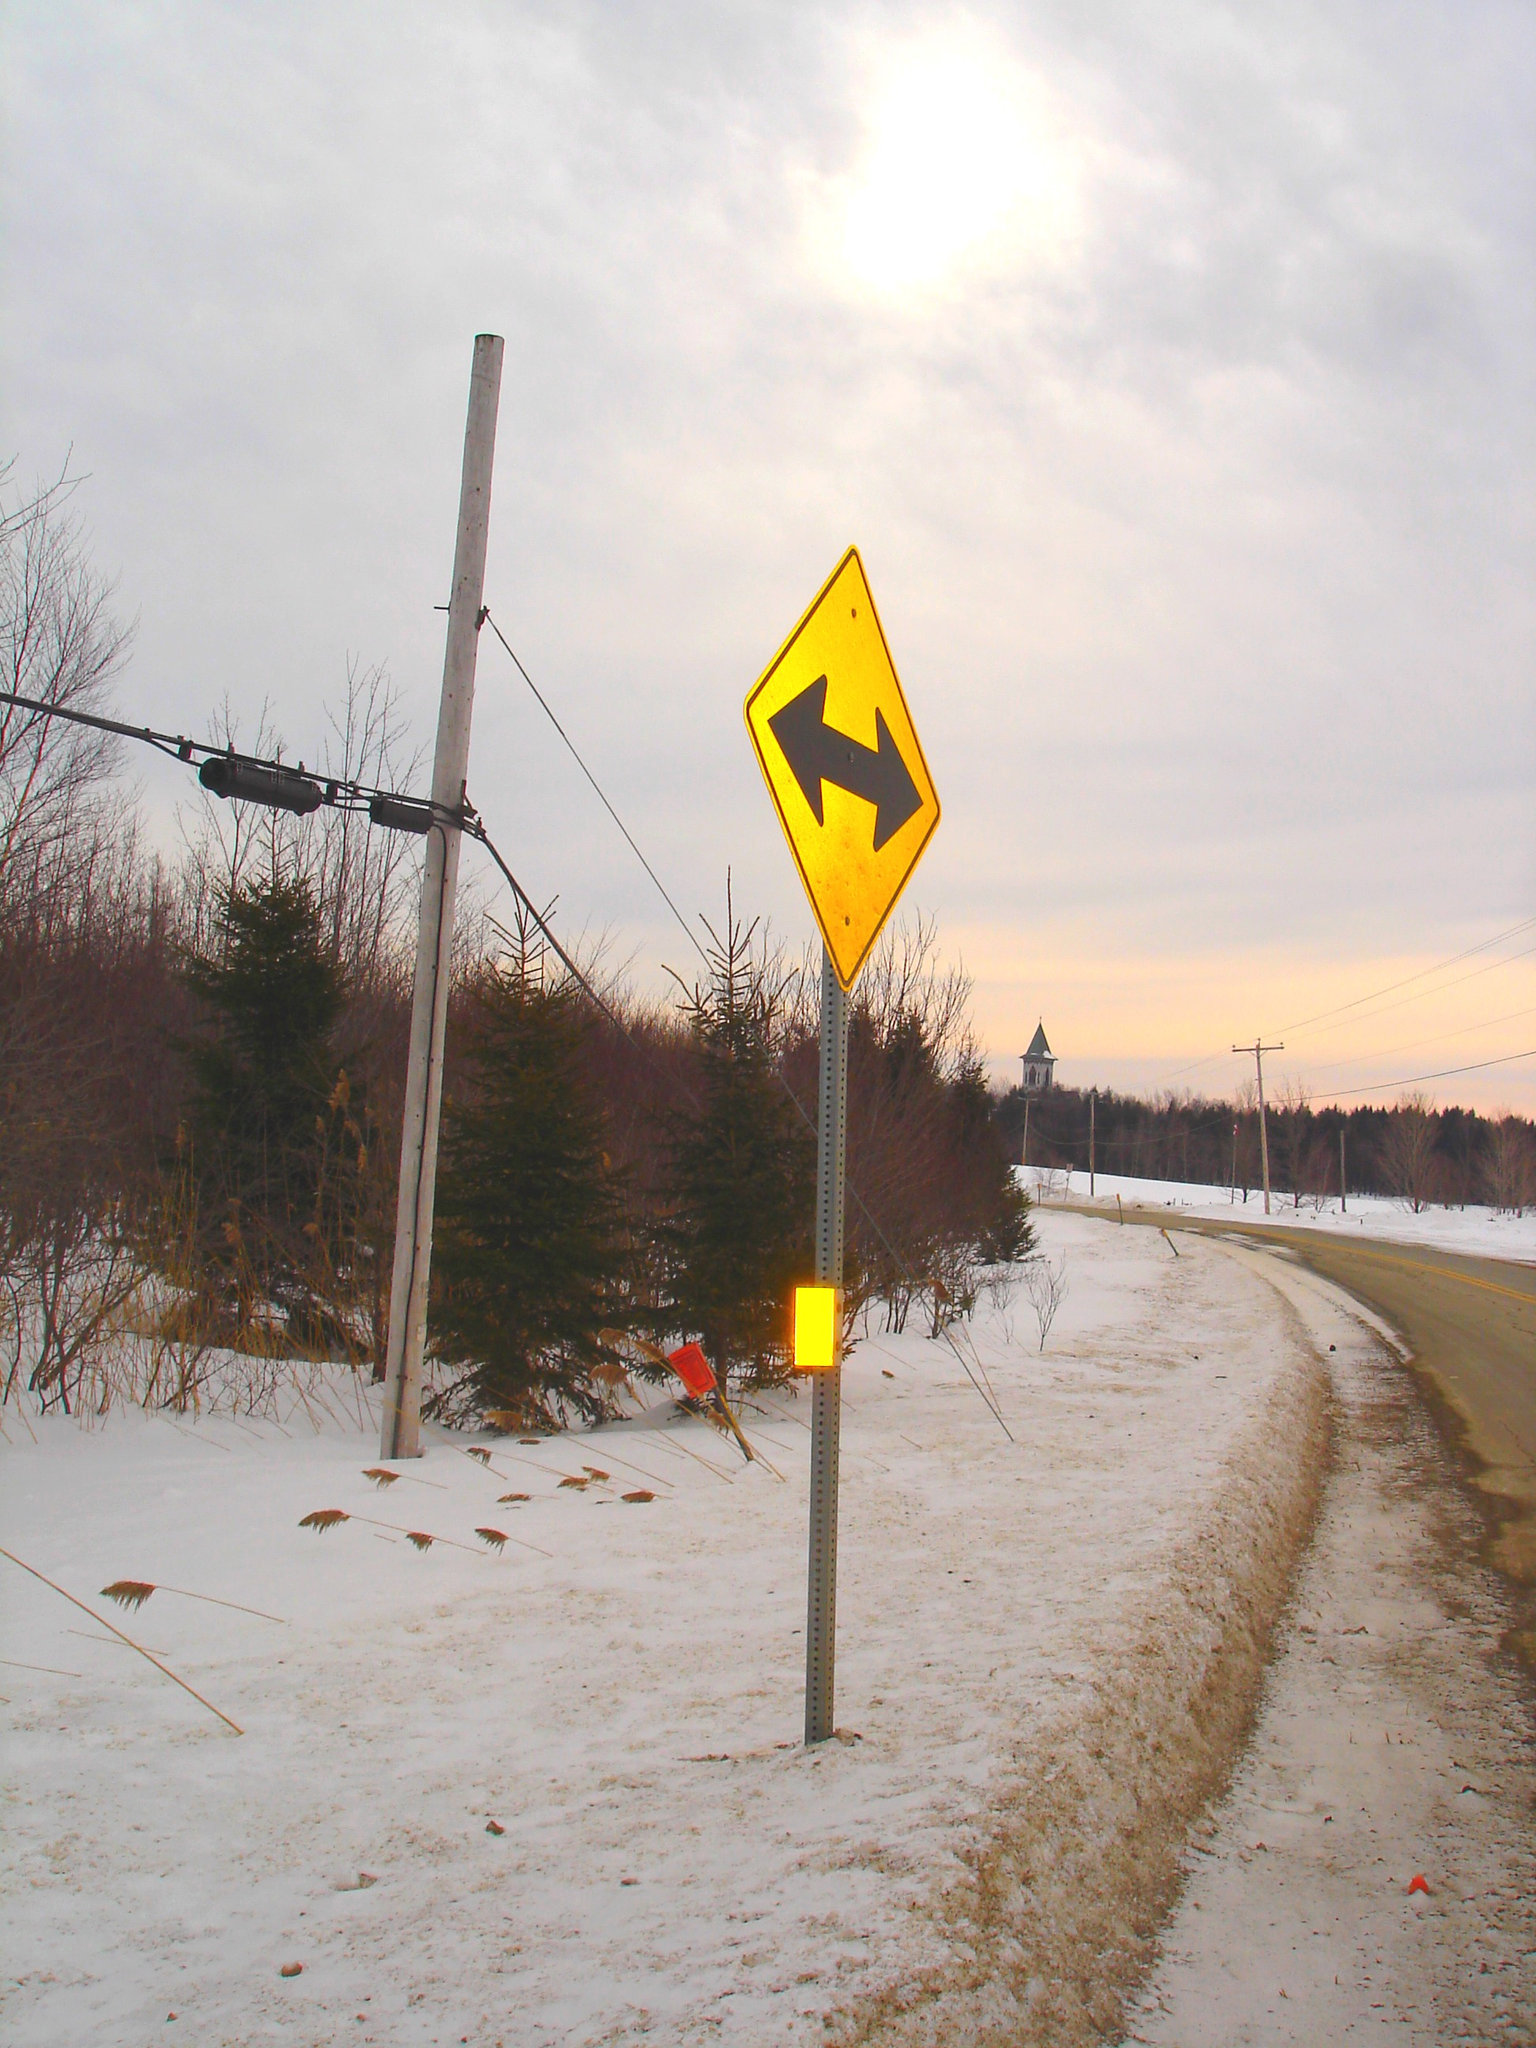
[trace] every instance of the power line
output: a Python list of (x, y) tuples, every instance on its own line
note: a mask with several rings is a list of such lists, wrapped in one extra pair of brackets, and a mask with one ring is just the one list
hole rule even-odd
[(610, 1024), (621, 1033), (634, 1049), (660, 1069), (659, 1065), (634, 1036), (617, 1013), (598, 992), (560, 943), (546, 919), (523, 888), (490, 837), (478, 815), (470, 812), (463, 824), (464, 833), (484, 846), (525, 911), (552, 949), (566, 971)]
[(240, 798), (305, 815), (321, 807), (368, 812), (374, 823), (421, 837), (436, 824), (463, 824), (463, 818), (453, 809), (382, 787), (306, 769), (302, 761), (298, 766), (143, 726), (135, 725), (1, 690), (0, 701), (55, 719), (144, 743), (186, 765), (198, 754), (206, 757), (198, 778), (215, 796)]
[(1364, 1063), (1368, 1060), (1393, 1057), (1401, 1052), (1418, 1049), (1481, 1030), (1489, 1030), (1510, 1021), (1521, 1021), (1536, 1014), (1536, 1010), (1527, 1008), (1416, 1041), (1411, 1041), (1373, 1054), (1356, 1056), (1346, 1060), (1309, 1068), (1310, 1073), (1324, 1073), (1338, 1070), (1342, 1067)]
[[(1536, 924), (1536, 918), (1528, 918), (1486, 940), (1399, 981), (1297, 1023), (1279, 1027), (1295, 1035), (1409, 986), (1515, 937)], [(1428, 989), (1372, 1012), (1369, 1018), (1355, 1020), (1370, 1021), (1399, 1007), (1444, 992), (1478, 976), (1527, 957), (1536, 950), (1535, 945), (1486, 964), (1433, 989)], [(1169, 1082), (1233, 1055), (1219, 1050), (1171, 1072), (1166, 1078)], [(1416, 1043), (1431, 1043), (1435, 1040), (1424, 1040)]]
[(1169, 1081), (1193, 1072), (1218, 1061), (1229, 1059), (1234, 1056), (1229, 1052), (1217, 1052), (1206, 1056), (1174, 1071), (1164, 1078)]
[(1536, 1047), (1528, 1050), (1460, 1067), (1344, 1091), (1329, 1091), (1335, 1096), (1349, 1097), (1410, 1087), (1426, 1082), (1536, 1058)]
[(1278, 1028), (1296, 1032), (1374, 1001), (1481, 953), (1536, 925), (1536, 917), (1528, 917), (1502, 932), (1399, 981), (1347, 1003)]
[(684, 934), (708, 966), (708, 956), (688, 921), (684, 917), (542, 693), (486, 607), (484, 617), (597, 796), (654, 885)]
[(1369, 1012), (1354, 1022), (1372, 1021), (1399, 1008), (1440, 995), (1470, 980), (1515, 963), (1536, 953), (1536, 944), (1488, 962), (1436, 987), (1418, 991), (1412, 994), (1398, 997), (1396, 1001), (1382, 1004), (1380, 1008)]

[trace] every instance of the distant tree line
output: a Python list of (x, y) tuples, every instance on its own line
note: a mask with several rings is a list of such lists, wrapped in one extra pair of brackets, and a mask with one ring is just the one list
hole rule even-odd
[[(1314, 1106), (1304, 1086), (1282, 1079), (1266, 1099), (1272, 1187), (1296, 1204), (1340, 1195), (1340, 1133), (1349, 1191), (1401, 1198), (1413, 1207), (1483, 1203), (1517, 1214), (1536, 1203), (1536, 1123), (1509, 1112), (1489, 1116), (1461, 1108), (1436, 1109), (1424, 1095), (1411, 1092), (1395, 1103), (1343, 1109), (1333, 1105)], [(1262, 1186), (1259, 1113), (1252, 1083), (1235, 1101), (1168, 1093), (1149, 1100), (1099, 1090), (1094, 1118), (1096, 1162), (1100, 1172), (1252, 1190)], [(1029, 1098), (1029, 1162), (1040, 1167), (1086, 1169), (1089, 1162), (1090, 1097), (1086, 1089), (1054, 1087)], [(1011, 1158), (1022, 1158), (1025, 1093), (1014, 1087), (997, 1102), (996, 1116)]]
[[(217, 1357), (342, 1359), (376, 1375), (384, 1356), (414, 935), (416, 845), (333, 809), (302, 819), (197, 800), (177, 859), (152, 855), (139, 837), (120, 744), (19, 708), (0, 705), (0, 1394), (71, 1408), (127, 1397), (185, 1408), (200, 1401)], [(815, 1153), (816, 975), (726, 902), (725, 919), (701, 928), (701, 972), (669, 1002), (642, 999), (588, 960), (601, 1009), (559, 967), (530, 919), (501, 924), (469, 893), (456, 948), (430, 1323), (437, 1413), (522, 1427), (561, 1413), (601, 1414), (626, 1374), (650, 1372), (643, 1344), (699, 1339), (722, 1375), (752, 1382), (786, 1372), (790, 1289), (809, 1275)], [(851, 1021), (847, 1316), (904, 1324), (915, 1307), (933, 1331), (971, 1309), (990, 1269), (1030, 1252), (1030, 1225), (967, 1021), (967, 983), (939, 968), (931, 926), (892, 931), (860, 982)], [(0, 511), (0, 659), (6, 687), (59, 706), (106, 712), (129, 645), (72, 520), (67, 482)], [(414, 778), (386, 675), (352, 669), (320, 771), (397, 787)], [(278, 751), (265, 724), (244, 742), (255, 752)]]

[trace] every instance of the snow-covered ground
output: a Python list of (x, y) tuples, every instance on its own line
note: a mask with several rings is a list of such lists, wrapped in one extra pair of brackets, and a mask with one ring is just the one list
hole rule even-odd
[[(962, 2039), (980, 2011), (1031, 2012), (1044, 2038), (1078, 2039), (1113, 2016), (1171, 1886), (1186, 1824), (1221, 1771), (1256, 1665), (1254, 1647), (1305, 1521), (1304, 1480), (1322, 1412), (1318, 1364), (1266, 1281), (1227, 1249), (1052, 1212), (1040, 1221), (1071, 1290), (1043, 1352), (1023, 1294), (977, 1314), (971, 1368), (991, 1381), (1010, 1442), (949, 1349), (911, 1332), (861, 1342), (845, 1370), (837, 1742), (801, 1747), (807, 1404), (783, 1393), (743, 1416), (778, 1477), (665, 1403), (623, 1425), (528, 1446), (487, 1438), (488, 1468), (446, 1433), (384, 1490), (365, 1477), (376, 1447), (342, 1385), (271, 1420), (4, 1420), (3, 1545), (134, 1636), (244, 1728), (240, 1737), (59, 1595), (2, 1559), (7, 1790), (4, 2033), (15, 2048), (145, 2042), (573, 2043), (856, 2040), (904, 2013), (925, 2039)], [(162, 1587), (132, 1616), (98, 1597), (121, 1577)], [(299, 1518), (331, 1507), (355, 1519), (316, 1535)], [(182, 1597), (171, 1586), (261, 1610), (276, 1621)], [(485, 1526), (516, 1539), (497, 1556), (474, 1533)]]
[[(1272, 1194), (1271, 1215), (1264, 1217), (1262, 1190), (1249, 1189), (1246, 1201), (1241, 1190), (1099, 1172), (1094, 1178), (1093, 1202), (1113, 1208), (1117, 1196), (1125, 1206), (1160, 1207), (1225, 1221), (1244, 1220), (1387, 1240), (1516, 1261), (1536, 1261), (1536, 1208), (1521, 1216), (1475, 1205), (1447, 1208), (1432, 1205), (1415, 1214), (1407, 1202), (1380, 1196), (1351, 1194), (1343, 1212), (1337, 1197), (1303, 1197), (1298, 1207), (1289, 1195)], [(1089, 1174), (1031, 1167), (1016, 1170), (1026, 1187), (1045, 1202), (1090, 1202)]]

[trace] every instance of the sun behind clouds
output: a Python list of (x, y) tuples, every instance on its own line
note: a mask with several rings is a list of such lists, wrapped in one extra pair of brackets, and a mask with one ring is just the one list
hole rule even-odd
[(973, 33), (908, 39), (875, 51), (862, 69), (863, 144), (850, 171), (834, 182), (814, 228), (823, 265), (834, 270), (845, 286), (882, 296), (924, 295), (951, 282), (959, 274), (1054, 265), (1070, 254), (1081, 235), (1080, 156), (1044, 83), (999, 46)]

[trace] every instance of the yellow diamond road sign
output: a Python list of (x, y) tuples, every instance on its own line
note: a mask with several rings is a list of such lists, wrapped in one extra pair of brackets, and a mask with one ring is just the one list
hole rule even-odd
[(857, 549), (851, 547), (746, 701), (745, 717), (759, 761), (839, 980), (850, 988), (939, 822), (940, 805), (877, 615)]

